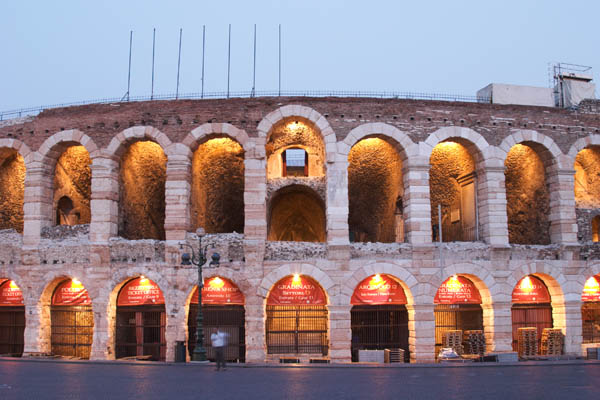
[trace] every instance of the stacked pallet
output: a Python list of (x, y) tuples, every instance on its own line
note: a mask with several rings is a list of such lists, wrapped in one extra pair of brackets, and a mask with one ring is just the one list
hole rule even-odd
[(466, 351), (467, 354), (471, 354), (484, 355), (485, 351), (485, 337), (482, 330), (466, 330), (464, 334), (463, 340)]
[(563, 348), (563, 341), (564, 343), (563, 335), (561, 329), (544, 328), (542, 333), (541, 348), (541, 354), (548, 355), (561, 355)]
[(519, 357), (527, 357), (536, 356), (538, 352), (537, 328), (533, 327), (528, 327), (526, 328), (518, 328), (518, 349)]
[(399, 348), (396, 348), (392, 349), (385, 349), (385, 352), (384, 357), (385, 363), (404, 363), (404, 350)]
[(462, 330), (448, 330), (443, 333), (443, 348), (452, 348), (457, 354), (461, 355), (465, 352), (463, 350), (462, 340), (463, 334)]

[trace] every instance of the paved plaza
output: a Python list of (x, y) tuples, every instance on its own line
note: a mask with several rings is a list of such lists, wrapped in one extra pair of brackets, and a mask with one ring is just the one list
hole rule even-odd
[(332, 366), (309, 368), (287, 367), (264, 367), (242, 368), (234, 366), (223, 372), (216, 372), (213, 367), (188, 364), (150, 364), (140, 365), (104, 363), (41, 362), (2, 360), (0, 364), (0, 399), (228, 399), (425, 399), (590, 399), (597, 398), (600, 379), (600, 364), (581, 363), (507, 366), (503, 365), (444, 367), (365, 368)]

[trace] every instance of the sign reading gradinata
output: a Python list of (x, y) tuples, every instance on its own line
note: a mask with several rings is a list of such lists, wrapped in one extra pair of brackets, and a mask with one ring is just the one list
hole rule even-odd
[(407, 304), (407, 298), (401, 285), (391, 276), (384, 274), (377, 274), (369, 277), (360, 282), (353, 293), (351, 300), (351, 305), (382, 305), (386, 304), (395, 305), (403, 305)]
[(270, 293), (267, 300), (267, 305), (326, 305), (326, 296), (319, 284), (310, 277), (298, 275), (285, 277), (275, 284)]
[(465, 277), (455, 275), (444, 281), (438, 290), (435, 296), (434, 301), (435, 304), (481, 304), (482, 302), (479, 291), (475, 286), (472, 281)]
[(550, 303), (551, 299), (550, 294), (545, 284), (538, 278), (529, 274), (520, 280), (515, 287), (512, 293), (512, 303), (525, 304)]
[[(227, 305), (229, 304), (234, 305), (242, 305), (245, 303), (243, 294), (235, 284), (226, 278), (216, 277), (212, 277), (205, 280), (202, 290), (202, 305)], [(194, 304), (198, 304), (198, 291), (196, 287), (192, 296), (191, 303)]]
[(52, 298), (52, 305), (59, 306), (84, 306), (91, 305), (92, 303), (87, 291), (83, 285), (78, 280), (68, 280), (61, 283), (56, 289)]
[(146, 278), (141, 277), (129, 281), (120, 291), (117, 303), (118, 306), (156, 305), (163, 305), (165, 302), (162, 292), (158, 286), (152, 281)]
[(591, 277), (586, 281), (583, 292), (582, 297), (582, 301), (587, 302), (600, 302), (600, 275), (596, 275)]
[(0, 281), (0, 306), (23, 306), (24, 304), (23, 297), (21, 289), (17, 286), (15, 282), (11, 280)]

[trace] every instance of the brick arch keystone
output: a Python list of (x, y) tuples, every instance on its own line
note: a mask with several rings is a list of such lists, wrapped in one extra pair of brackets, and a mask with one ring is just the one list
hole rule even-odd
[(194, 129), (183, 139), (182, 143), (188, 147), (193, 154), (199, 143), (205, 139), (210, 139), (211, 135), (226, 136), (240, 144), (246, 153), (251, 147), (251, 143), (248, 135), (245, 130), (240, 129), (229, 123), (205, 123)]
[(135, 140), (141, 140), (145, 139), (153, 141), (160, 145), (164, 151), (172, 144), (171, 140), (161, 131), (151, 126), (134, 126), (123, 131), (115, 136), (111, 141), (105, 151), (106, 155), (113, 158), (119, 158), (125, 150), (127, 145)]
[(418, 284), (418, 282), (414, 276), (406, 269), (398, 265), (386, 262), (375, 262), (365, 265), (357, 270), (342, 284), (340, 304), (349, 305), (351, 297), (358, 284), (365, 279), (377, 273), (390, 275), (399, 280), (403, 288), (409, 304), (414, 304), (414, 298), (413, 294)]
[(343, 141), (338, 143), (338, 151), (342, 156), (347, 158), (352, 147), (364, 138), (375, 135), (383, 136), (392, 139), (396, 142), (399, 147), (400, 154), (403, 159), (410, 158), (413, 156), (418, 156), (418, 147), (410, 138), (406, 133), (389, 124), (383, 123), (365, 123), (351, 130), (347, 135)]
[(317, 281), (321, 285), (330, 301), (331, 296), (329, 292), (335, 284), (329, 276), (320, 269), (310, 264), (302, 264), (285, 264), (266, 275), (262, 280), (257, 289), (258, 296), (266, 299), (271, 289), (275, 283), (287, 276), (295, 274), (305, 275), (310, 277)]

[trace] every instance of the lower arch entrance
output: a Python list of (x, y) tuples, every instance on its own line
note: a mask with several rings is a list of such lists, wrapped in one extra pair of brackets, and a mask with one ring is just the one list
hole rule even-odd
[(53, 354), (62, 356), (89, 359), (90, 355), (93, 338), (94, 321), (91, 300), (84, 286), (77, 279), (69, 279), (60, 283), (55, 290), (52, 297), (51, 310), (51, 350)]
[(166, 325), (165, 302), (162, 292), (156, 283), (142, 276), (131, 280), (125, 284), (119, 293), (117, 301), (116, 326), (116, 358), (126, 358), (159, 361), (165, 361), (166, 355), (166, 346), (165, 329)]
[(596, 275), (591, 277), (586, 281), (582, 297), (582, 338), (584, 344), (591, 343), (600, 343), (600, 275)]
[[(202, 307), (204, 339), (203, 343), (206, 350), (207, 360), (216, 361), (216, 354), (210, 340), (211, 334), (219, 330), (228, 334), (227, 343), (224, 350), (225, 360), (229, 362), (245, 362), (245, 321), (244, 296), (236, 285), (228, 279), (219, 277), (206, 278), (202, 293)], [(199, 302), (197, 286), (191, 298), (188, 320), (188, 346), (190, 358), (193, 353), (196, 345), (197, 321)]]
[(409, 345), (408, 311), (406, 307), (407, 299), (403, 289), (399, 282), (393, 276), (382, 274), (376, 274), (365, 279), (357, 286), (351, 299), (351, 321), (352, 339), (351, 346), (352, 362), (360, 361), (360, 350), (369, 350), (402, 349), (405, 363), (410, 360)]
[(14, 281), (7, 279), (0, 279), (0, 356), (5, 356), (18, 357), (22, 356), (24, 345), (25, 313), (25, 309), (21, 290)]
[(485, 351), (485, 346), (482, 301), (479, 291), (471, 280), (461, 275), (454, 275), (447, 279), (439, 288), (434, 299), (435, 331), (435, 345), (436, 359), (441, 349), (451, 347), (460, 355), (483, 355)]
[(328, 315), (326, 295), (318, 283), (308, 276), (295, 275), (284, 278), (274, 285), (267, 299), (266, 314), (266, 342), (268, 355), (317, 355), (327, 356), (329, 351), (328, 324)]

